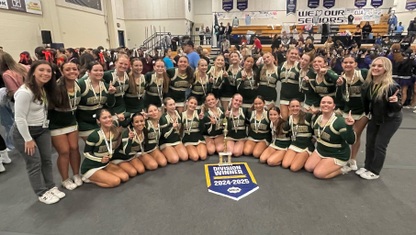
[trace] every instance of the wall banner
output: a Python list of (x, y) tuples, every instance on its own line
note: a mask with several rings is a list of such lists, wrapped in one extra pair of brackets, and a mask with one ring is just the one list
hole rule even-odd
[(222, 8), (224, 11), (228, 11), (227, 12), (232, 10), (233, 8), (233, 0), (222, 0)]
[(308, 0), (308, 8), (312, 8), (313, 9), (318, 7), (319, 5), (319, 1), (321, 0)]
[(383, 0), (371, 0), (371, 6), (374, 6), (372, 7), (377, 8), (383, 5)]
[(40, 0), (0, 0), (0, 9), (10, 10), (22, 12), (35, 14), (42, 15), (42, 9)]
[(328, 10), (322, 9), (310, 9), (298, 10), (297, 13), (297, 24), (302, 24), (300, 25), (309, 24), (346, 24), (347, 22), (347, 17), (346, 10), (341, 8), (337, 9), (337, 8)]
[(367, 0), (355, 0), (355, 5), (354, 3), (355, 7), (360, 8), (364, 8), (362, 7), (366, 6), (367, 2)]
[(332, 6), (333, 8), (335, 4), (335, 0), (323, 0), (323, 6), (328, 9), (332, 8)]
[(247, 9), (248, 7), (248, 0), (237, 0), (237, 9), (241, 11), (243, 11)]
[(407, 0), (406, 3), (405, 9), (408, 10), (412, 10), (416, 9), (416, 0)]
[(297, 13), (296, 12), (297, 2), (297, 0), (287, 0), (286, 8), (287, 10), (286, 14), (288, 15), (293, 14)]
[(259, 188), (255, 179), (247, 163), (243, 163), (233, 163), (230, 165), (205, 164), (205, 172), (208, 191), (215, 194), (232, 199), (237, 201), (247, 196), (255, 191)]

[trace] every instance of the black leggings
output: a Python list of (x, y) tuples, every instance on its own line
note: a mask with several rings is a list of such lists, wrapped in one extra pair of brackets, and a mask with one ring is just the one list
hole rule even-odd
[(6, 145), (4, 140), (2, 136), (0, 134), (0, 151), (2, 151), (6, 149)]

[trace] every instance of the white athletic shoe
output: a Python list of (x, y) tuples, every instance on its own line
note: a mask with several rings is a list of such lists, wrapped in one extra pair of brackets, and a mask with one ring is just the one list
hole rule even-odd
[(59, 198), (60, 199), (64, 198), (66, 196), (64, 192), (60, 191), (56, 186), (52, 188), (47, 192), (49, 192), (53, 195)]
[(355, 172), (357, 175), (360, 175), (364, 173), (365, 172), (367, 172), (367, 169), (363, 168), (361, 168)]
[(348, 174), (351, 170), (351, 168), (345, 165), (346, 166), (341, 167), (341, 172), (343, 175)]
[(351, 170), (355, 171), (359, 169), (358, 168), (356, 160), (352, 159), (351, 158), (348, 162), (349, 166), (351, 169)]
[(62, 186), (67, 189), (69, 190), (73, 190), (78, 186), (71, 180), (73, 179), (69, 178), (67, 179), (62, 182)]
[(74, 175), (73, 178), (74, 183), (78, 186), (81, 186), (83, 183), (81, 176), (78, 174), (76, 175)]
[(1, 162), (5, 164), (9, 164), (13, 161), (9, 158), (8, 153), (8, 151), (6, 150), (2, 150), (4, 151), (0, 151), (0, 161), (3, 161)]
[(6, 170), (1, 160), (0, 161), (0, 173), (6, 171)]
[(380, 176), (370, 171), (367, 171), (359, 175), (364, 179), (371, 180), (376, 179), (380, 178), (378, 177)]
[(60, 200), (57, 196), (53, 195), (50, 191), (48, 191), (46, 192), (41, 196), (39, 197), (38, 198), (40, 202), (50, 205), (48, 204), (53, 204), (59, 201)]

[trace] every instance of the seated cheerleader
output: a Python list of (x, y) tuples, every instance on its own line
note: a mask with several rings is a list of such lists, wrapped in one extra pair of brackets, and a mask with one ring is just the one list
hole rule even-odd
[(204, 122), (200, 119), (204, 116), (200, 117), (196, 108), (198, 106), (197, 99), (191, 95), (186, 102), (186, 110), (182, 114), (182, 124), (183, 136), (182, 141), (185, 146), (188, 153), (189, 157), (192, 161), (198, 161), (199, 159), (204, 160), (207, 158), (207, 149), (204, 138), (202, 134), (204, 126)]
[(341, 116), (338, 116), (334, 113), (335, 105), (333, 98), (329, 96), (326, 96), (321, 99), (320, 106), (322, 114), (316, 118), (316, 121), (312, 124), (317, 138), (317, 147), (305, 164), (305, 169), (309, 172), (313, 172), (314, 176), (321, 179), (328, 179), (348, 172), (346, 165), (348, 162), (350, 155), (350, 146), (348, 145), (355, 143), (355, 135), (353, 128), (354, 120), (350, 113), (345, 119)]
[(283, 126), (288, 122), (284, 120), (280, 117), (280, 109), (273, 106), (269, 111), (270, 126), (272, 134), (272, 142), (262, 154), (261, 153), (260, 160), (261, 163), (266, 163), (270, 166), (277, 166), (281, 164), (284, 156), (291, 142), (287, 131), (283, 130)]
[(145, 129), (147, 133), (145, 145), (145, 153), (150, 155), (158, 164), (161, 168), (167, 165), (167, 159), (164, 155), (159, 148), (159, 141), (161, 132), (159, 124), (160, 112), (157, 106), (152, 104), (148, 106), (147, 113), (147, 120), (145, 125)]
[[(130, 175), (130, 177), (134, 177), (138, 174), (143, 174), (145, 171), (145, 167), (143, 163), (137, 156), (142, 154), (144, 151), (144, 135), (143, 131), (144, 127), (144, 117), (140, 114), (136, 113), (133, 117), (129, 126), (123, 131), (122, 136), (122, 141), (120, 146), (116, 150), (112, 161), (110, 162), (117, 165)], [(157, 169), (157, 164), (155, 161), (154, 163)], [(138, 118), (133, 119), (137, 116)]]
[(226, 114), (228, 125), (227, 124), (228, 129), (228, 133), (226, 138), (227, 140), (227, 152), (231, 152), (234, 157), (240, 157), (243, 153), (244, 145), (246, 141), (247, 136), (246, 129), (246, 124), (247, 110), (242, 108), (243, 97), (239, 93), (235, 93), (231, 99), (230, 110)]
[(216, 152), (222, 152), (224, 148), (223, 124), (223, 120), (225, 116), (223, 110), (217, 106), (219, 101), (215, 96), (211, 93), (206, 96), (205, 102), (205, 110), (203, 111), (204, 115), (203, 121), (205, 124), (205, 128), (204, 135), (209, 156), (212, 155)]
[(117, 186), (122, 182), (128, 181), (129, 175), (120, 167), (110, 162), (115, 150), (121, 142), (121, 136), (117, 129), (113, 124), (111, 113), (106, 109), (97, 110), (96, 116), (97, 122), (100, 128), (93, 131), (87, 138), (84, 152), (85, 158), (81, 166), (81, 172), (84, 176), (82, 178), (84, 182), (92, 182), (99, 186), (108, 188)]
[(180, 160), (184, 161), (188, 160), (188, 153), (186, 149), (181, 140), (180, 134), (181, 124), (181, 117), (176, 109), (175, 101), (172, 98), (168, 97), (164, 99), (165, 110), (166, 108), (166, 113), (162, 115), (159, 121), (160, 129), (160, 137), (159, 142), (160, 148), (162, 152), (166, 157), (168, 162), (172, 164), (176, 163)]
[(289, 112), (290, 114), (288, 123), (285, 125), (284, 130), (289, 131), (291, 138), (291, 144), (285, 154), (282, 163), (282, 168), (290, 168), (290, 170), (296, 172), (303, 168), (306, 161), (314, 149), (314, 146), (312, 142), (312, 131), (311, 124), (312, 114), (303, 112), (301, 109), (301, 105), (298, 100), (294, 99), (289, 102)]
[(271, 140), (270, 127), (270, 123), (267, 112), (264, 108), (266, 103), (262, 96), (257, 96), (254, 100), (253, 107), (254, 109), (251, 114), (249, 121), (250, 122), (247, 141), (245, 143), (243, 153), (247, 156), (253, 155), (255, 158), (259, 158), (262, 153), (268, 146)]

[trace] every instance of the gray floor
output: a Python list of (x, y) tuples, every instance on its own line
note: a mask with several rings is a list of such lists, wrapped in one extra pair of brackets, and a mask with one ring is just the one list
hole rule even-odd
[[(260, 187), (257, 191), (238, 202), (212, 194), (207, 191), (204, 173), (204, 164), (217, 162), (217, 157), (212, 157), (206, 162), (185, 162), (141, 175), (115, 189), (102, 189), (92, 185), (85, 185), (73, 191), (65, 191), (68, 196), (56, 205), (45, 205), (39, 202), (30, 188), (23, 159), (15, 154), (11, 155), (13, 163), (6, 166), (7, 171), (0, 175), (0, 234), (172, 234), (416, 234), (416, 163), (415, 159), (416, 133), (416, 115), (405, 109), (404, 121), (400, 129), (391, 141), (385, 166), (380, 179), (372, 181), (362, 180), (353, 173), (330, 180), (317, 180), (310, 174), (305, 172), (293, 173), (279, 167), (273, 168), (260, 164), (253, 158), (243, 157), (238, 160), (248, 162)], [(361, 151), (358, 162), (362, 164), (364, 156)], [(56, 183), (60, 182), (58, 174), (55, 170)]]

